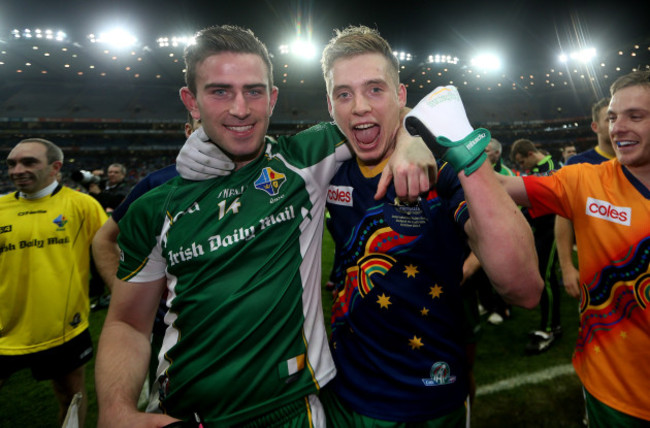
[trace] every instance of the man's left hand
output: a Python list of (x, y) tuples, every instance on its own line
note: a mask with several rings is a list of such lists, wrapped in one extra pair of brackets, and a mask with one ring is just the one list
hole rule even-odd
[(397, 196), (401, 201), (414, 202), (423, 193), (428, 192), (436, 181), (438, 172), (436, 159), (423, 141), (419, 138), (411, 138), (408, 143), (397, 145), (382, 173), (375, 197), (375, 201), (384, 197), (392, 179)]

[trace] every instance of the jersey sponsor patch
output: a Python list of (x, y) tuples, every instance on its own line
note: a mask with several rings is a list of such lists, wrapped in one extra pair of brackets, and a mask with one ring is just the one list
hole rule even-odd
[(353, 206), (353, 187), (349, 186), (339, 186), (331, 185), (328, 187), (327, 198), (327, 202), (333, 204), (344, 206)]
[(588, 196), (586, 206), (586, 214), (593, 217), (599, 218), (626, 226), (630, 226), (631, 222), (631, 207), (622, 207), (616, 206), (606, 201), (599, 200)]

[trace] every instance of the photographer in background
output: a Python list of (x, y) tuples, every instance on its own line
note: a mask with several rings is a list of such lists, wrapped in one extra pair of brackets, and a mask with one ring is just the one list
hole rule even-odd
[[(126, 169), (124, 165), (117, 163), (109, 165), (107, 172), (107, 179), (102, 179), (99, 183), (91, 181), (88, 185), (88, 193), (92, 196), (100, 203), (107, 213), (111, 213), (124, 199), (130, 191), (131, 187), (125, 180), (126, 173)], [(92, 173), (97, 176), (103, 175), (103, 170), (97, 170)]]
[[(126, 173), (126, 167), (122, 164), (114, 163), (108, 166), (107, 175), (107, 179), (103, 178), (104, 171), (100, 169), (90, 172), (82, 170), (74, 173), (72, 178), (86, 187), (90, 196), (94, 197), (101, 205), (109, 216), (125, 198), (131, 190), (131, 186), (125, 181)], [(107, 308), (109, 304), (111, 295), (109, 289), (96, 268), (94, 262), (91, 265), (91, 276), (89, 289), (91, 302), (91, 310), (95, 311)]]

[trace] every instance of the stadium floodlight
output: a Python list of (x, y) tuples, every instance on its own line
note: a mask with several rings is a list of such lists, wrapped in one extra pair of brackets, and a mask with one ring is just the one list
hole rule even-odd
[(498, 70), (501, 68), (501, 60), (494, 54), (487, 53), (485, 54), (481, 54), (471, 59), (470, 63), (474, 67), (483, 71)]
[(91, 34), (87, 37), (92, 43), (107, 44), (117, 48), (125, 48), (134, 46), (138, 40), (133, 34), (122, 28), (116, 28), (110, 31), (101, 33), (97, 36)]
[(570, 54), (571, 59), (585, 63), (587, 63), (591, 61), (596, 55), (596, 49), (594, 48), (587, 48), (582, 50), (574, 52)]
[(393, 54), (397, 57), (399, 61), (411, 61), (413, 57), (411, 53), (406, 52), (402, 51), (394, 51)]
[(17, 29), (12, 30), (11, 34), (14, 39), (42, 39), (60, 41), (65, 41), (67, 37), (66, 33), (62, 31), (54, 31), (50, 29), (42, 30), (39, 28), (33, 29), (26, 28), (21, 31)]
[(156, 42), (160, 48), (172, 46), (173, 47), (183, 47), (191, 45), (196, 42), (194, 36), (174, 36), (170, 37), (164, 36), (157, 38)]
[(571, 58), (571, 60), (583, 63), (588, 63), (596, 57), (596, 48), (587, 48), (572, 52), (568, 55), (564, 53), (560, 54), (558, 58), (560, 62), (567, 63)]
[(427, 63), (452, 64), (457, 64), (459, 60), (459, 58), (455, 56), (443, 54), (436, 54), (434, 55), (429, 55), (427, 58)]
[(313, 59), (316, 55), (316, 48), (313, 43), (298, 39), (291, 44), (291, 53), (296, 56), (307, 59)]

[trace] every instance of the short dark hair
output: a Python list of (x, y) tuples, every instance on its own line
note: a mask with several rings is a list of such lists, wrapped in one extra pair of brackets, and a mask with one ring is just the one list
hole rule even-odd
[(46, 147), (46, 158), (49, 165), (56, 161), (60, 161), (63, 162), (64, 158), (63, 151), (55, 144), (49, 140), (44, 139), (40, 138), (27, 138), (22, 140), (17, 144), (28, 143), (38, 143)]
[(531, 140), (527, 139), (517, 139), (512, 145), (510, 151), (510, 157), (511, 161), (516, 162), (515, 158), (517, 153), (522, 156), (527, 156), (531, 152), (535, 152), (539, 151), (535, 145)]
[(610, 101), (610, 97), (604, 97), (599, 100), (595, 103), (593, 104), (592, 109), (592, 121), (594, 122), (598, 122), (599, 120), (599, 113), (603, 107), (608, 107)]
[(254, 34), (251, 30), (232, 25), (222, 25), (209, 27), (199, 31), (195, 36), (195, 43), (189, 45), (185, 48), (184, 55), (184, 59), (186, 68), (185, 75), (185, 81), (187, 86), (192, 93), (196, 95), (196, 70), (198, 65), (210, 56), (224, 52), (243, 53), (248, 53), (260, 56), (266, 65), (267, 69), (269, 88), (273, 87), (273, 68), (270, 56), (266, 47)]

